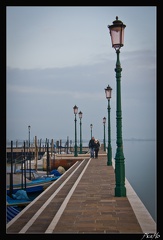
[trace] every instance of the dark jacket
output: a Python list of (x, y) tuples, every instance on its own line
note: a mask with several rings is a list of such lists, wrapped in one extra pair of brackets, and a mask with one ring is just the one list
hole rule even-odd
[(95, 142), (92, 138), (89, 142), (89, 148), (94, 148), (95, 146)]
[(96, 143), (95, 141), (95, 147), (94, 145), (95, 151), (99, 151), (100, 144), (98, 140)]

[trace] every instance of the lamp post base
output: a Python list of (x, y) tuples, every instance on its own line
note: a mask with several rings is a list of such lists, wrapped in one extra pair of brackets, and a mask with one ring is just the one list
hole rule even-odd
[(74, 156), (75, 157), (79, 156), (78, 155), (77, 150), (77, 145), (75, 145)]
[(109, 161), (107, 161), (107, 166), (112, 166), (112, 161), (107, 160)]
[(115, 190), (115, 197), (126, 197), (126, 188), (123, 186), (121, 186), (117, 187), (116, 185)]
[(125, 179), (125, 167), (124, 158), (125, 160), (123, 153), (123, 147), (118, 147), (117, 150), (115, 158), (115, 175), (116, 183), (115, 192), (115, 196), (120, 197), (126, 197)]
[(107, 160), (107, 166), (112, 166), (112, 149), (110, 145), (108, 147)]
[(80, 152), (78, 153), (82, 154), (82, 144), (80, 144)]

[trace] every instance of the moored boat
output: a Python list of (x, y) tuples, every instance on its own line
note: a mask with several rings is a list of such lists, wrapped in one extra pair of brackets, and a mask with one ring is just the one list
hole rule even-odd
[(30, 203), (41, 193), (37, 192), (33, 193), (28, 193), (24, 190), (19, 190), (9, 196), (7, 194), (6, 201), (6, 208), (7, 222), (11, 221), (16, 215), (20, 212)]
[[(7, 194), (10, 194), (10, 192), (14, 193), (19, 190), (21, 189), (25, 189), (28, 192), (41, 192), (47, 188), (53, 181), (57, 180), (60, 176), (61, 175), (55, 176), (54, 174), (48, 175), (40, 175), (33, 169), (29, 170), (25, 170), (25, 174), (24, 175), (24, 170), (20, 169), (19, 169), (12, 175), (13, 177), (12, 181), (13, 183), (11, 187), (10, 180), (10, 174), (7, 174), (6, 179)], [(31, 175), (31, 180), (29, 180), (29, 176)], [(22, 173), (23, 170), (23, 175)]]

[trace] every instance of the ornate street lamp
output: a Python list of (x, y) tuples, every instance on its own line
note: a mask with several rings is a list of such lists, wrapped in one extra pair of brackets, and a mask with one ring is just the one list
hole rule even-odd
[(92, 137), (92, 132), (93, 124), (90, 124), (91, 132), (91, 139)]
[(73, 108), (75, 116), (75, 121), (74, 119), (75, 123), (75, 141), (74, 152), (74, 156), (77, 157), (78, 156), (77, 151), (77, 133), (76, 124), (77, 118), (76, 120), (76, 115), (78, 112), (78, 107), (75, 105)]
[(112, 88), (108, 85), (106, 89), (105, 90), (106, 97), (108, 101), (108, 143), (107, 158), (107, 164), (108, 166), (112, 166), (112, 155), (111, 140), (111, 135), (110, 120), (110, 108), (111, 110), (110, 105), (110, 103)]
[(31, 126), (29, 124), (28, 128), (29, 138), (29, 159), (30, 169), (30, 173), (29, 178), (31, 181), (31, 160), (30, 147), (30, 132)]
[(82, 124), (81, 121), (83, 112), (82, 114), (81, 110), (78, 114), (79, 114), (80, 124), (80, 154), (82, 154)]
[(105, 129), (106, 117), (103, 117), (103, 121), (104, 131), (104, 151), (106, 151), (106, 147), (105, 134)]
[(115, 70), (116, 74), (117, 90), (117, 95), (116, 112), (116, 116), (117, 136), (117, 142), (116, 140), (117, 148), (115, 158), (115, 175), (116, 179), (115, 196), (120, 197), (124, 197), (126, 196), (125, 177), (125, 169), (123, 149), (122, 130), (122, 121), (121, 100), (121, 72), (122, 70), (119, 57), (120, 53), (120, 48), (123, 47), (124, 43), (124, 30), (126, 26), (127, 25), (124, 25), (122, 21), (118, 20), (118, 18), (116, 15), (116, 19), (117, 20), (113, 21), (113, 25), (108, 26), (110, 33), (112, 43), (112, 47), (115, 49), (117, 56), (116, 66)]

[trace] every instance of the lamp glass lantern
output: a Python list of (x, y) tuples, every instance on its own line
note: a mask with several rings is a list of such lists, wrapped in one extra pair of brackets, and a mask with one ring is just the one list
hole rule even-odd
[(111, 98), (112, 88), (108, 85), (106, 89), (105, 87), (105, 91), (106, 97), (108, 100)]
[(124, 30), (126, 26), (126, 24), (125, 26), (121, 20), (118, 20), (118, 16), (116, 16), (116, 20), (114, 22), (113, 20), (113, 25), (108, 25), (109, 31), (110, 29), (110, 34), (112, 43), (112, 47), (116, 49), (116, 50), (121, 48), (124, 44)]
[(106, 121), (106, 117), (103, 117), (103, 122), (105, 125)]
[(78, 107), (76, 105), (73, 107), (74, 113), (75, 114), (79, 113), (78, 112)]
[(79, 114), (79, 118), (82, 119), (82, 114), (84, 114), (80, 111), (78, 114)]

